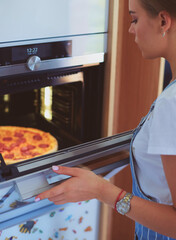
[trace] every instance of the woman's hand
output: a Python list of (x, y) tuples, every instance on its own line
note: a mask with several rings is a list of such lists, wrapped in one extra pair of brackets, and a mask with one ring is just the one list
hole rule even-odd
[(52, 170), (58, 174), (62, 174), (71, 176), (72, 177), (57, 186), (54, 187), (40, 194), (36, 197), (36, 201), (38, 201), (47, 198), (56, 204), (64, 204), (70, 202), (75, 202), (88, 200), (96, 198), (96, 199), (101, 200), (102, 200), (103, 189), (108, 185), (110, 184), (110, 183), (101, 177), (98, 176), (92, 172), (91, 171), (79, 168), (59, 166), (59, 167), (54, 166)]

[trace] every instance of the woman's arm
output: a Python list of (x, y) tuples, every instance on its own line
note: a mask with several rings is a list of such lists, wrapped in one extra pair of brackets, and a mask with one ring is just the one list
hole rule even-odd
[[(52, 189), (38, 195), (40, 199), (48, 198), (48, 199), (56, 204), (63, 204), (69, 202), (75, 202), (87, 200), (95, 198), (113, 207), (118, 194), (121, 192), (121, 189), (115, 186), (109, 182), (102, 178), (96, 175), (92, 172), (87, 170), (76, 168), (69, 168), (61, 166), (55, 172), (59, 174), (63, 174), (73, 176), (70, 179), (53, 188)], [(170, 206), (149, 201), (142, 199), (138, 197), (134, 196), (131, 201), (131, 209), (127, 215), (128, 217), (157, 232), (164, 235), (174, 238), (176, 238), (176, 179), (175, 175), (176, 169), (176, 156), (162, 156), (163, 164), (167, 179), (171, 192), (173, 199), (174, 206)], [(122, 198), (125, 193), (120, 197)]]

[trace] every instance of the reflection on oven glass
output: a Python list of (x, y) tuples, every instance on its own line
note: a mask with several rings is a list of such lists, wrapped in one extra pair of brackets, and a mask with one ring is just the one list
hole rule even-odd
[(40, 112), (42, 116), (43, 115), (46, 119), (51, 120), (52, 120), (52, 94), (53, 90), (52, 92), (52, 87), (45, 87), (47, 88), (42, 88), (41, 91), (41, 108)]

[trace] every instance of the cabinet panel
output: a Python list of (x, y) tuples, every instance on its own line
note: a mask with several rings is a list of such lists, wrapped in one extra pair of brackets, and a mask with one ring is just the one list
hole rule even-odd
[[(112, 125), (112, 132), (108, 132), (108, 134), (115, 134), (135, 128), (141, 119), (148, 111), (151, 104), (156, 98), (158, 94), (158, 88), (160, 73), (160, 59), (150, 60), (143, 59), (140, 51), (134, 41), (134, 36), (128, 33), (128, 27), (129, 29), (131, 19), (128, 13), (128, 0), (121, 1), (118, 1), (119, 5), (116, 5), (116, 0), (111, 2), (112, 6), (110, 6), (110, 15), (113, 19), (114, 6), (118, 12), (118, 25), (117, 27), (112, 19), (109, 20), (109, 35), (108, 58), (106, 76), (105, 108), (105, 112), (110, 112), (109, 106), (113, 107), (113, 115), (111, 115), (111, 120), (104, 116), (104, 132), (106, 132), (108, 123)], [(108, 217), (108, 228), (105, 239), (111, 240), (122, 239), (134, 240), (134, 222), (116, 213), (111, 209), (107, 207), (109, 212), (105, 215)], [(129, 167), (118, 174), (112, 179), (113, 183), (124, 188), (126, 190), (131, 192), (131, 175)], [(110, 81), (114, 81), (111, 76), (115, 68), (115, 84), (114, 89), (111, 89), (112, 85)], [(112, 61), (112, 56), (116, 50), (116, 61)], [(117, 39), (117, 44), (112, 47), (113, 39)], [(114, 92), (114, 99), (110, 99), (110, 93)]]

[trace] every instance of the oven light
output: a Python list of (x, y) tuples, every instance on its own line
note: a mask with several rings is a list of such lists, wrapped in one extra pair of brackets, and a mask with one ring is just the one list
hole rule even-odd
[(11, 95), (7, 94), (3, 96), (3, 99), (6, 104), (5, 107), (4, 111), (6, 112), (4, 113), (8, 113), (9, 111), (9, 104), (8, 104), (10, 100), (10, 96)]
[(52, 102), (51, 103), (52, 95), (52, 89), (49, 87), (47, 87), (43, 90), (45, 91), (44, 96), (45, 94), (44, 102), (45, 106), (49, 108), (51, 106)]
[(6, 96), (5, 94), (3, 98), (4, 102), (9, 102), (10, 98), (9, 94), (6, 94)]
[(51, 111), (50, 111), (46, 109), (44, 113), (44, 117), (49, 120), (53, 120), (52, 119)]
[(41, 109), (40, 111), (41, 113), (46, 119), (51, 120), (52, 120), (52, 87), (45, 87), (47, 88), (42, 88), (41, 91)]

